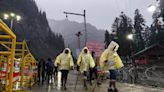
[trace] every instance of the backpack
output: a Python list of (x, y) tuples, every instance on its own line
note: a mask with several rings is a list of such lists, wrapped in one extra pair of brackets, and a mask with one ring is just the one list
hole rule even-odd
[(54, 63), (49, 61), (48, 60), (47, 67), (48, 68), (51, 70), (53, 70), (54, 66)]

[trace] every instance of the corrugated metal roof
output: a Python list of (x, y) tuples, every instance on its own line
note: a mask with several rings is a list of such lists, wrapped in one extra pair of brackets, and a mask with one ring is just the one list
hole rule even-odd
[(153, 49), (155, 47), (159, 47), (164, 49), (164, 46), (158, 43), (157, 43), (155, 44), (154, 44), (140, 51), (136, 53), (135, 53), (133, 57), (136, 57), (145, 53), (151, 49)]

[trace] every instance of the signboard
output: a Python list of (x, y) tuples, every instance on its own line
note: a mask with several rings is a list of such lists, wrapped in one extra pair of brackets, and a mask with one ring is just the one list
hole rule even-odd
[(99, 42), (93, 41), (87, 41), (87, 44), (86, 45), (90, 51), (90, 52), (94, 51), (97, 58), (98, 57), (99, 57), (103, 51), (104, 49), (104, 44)]

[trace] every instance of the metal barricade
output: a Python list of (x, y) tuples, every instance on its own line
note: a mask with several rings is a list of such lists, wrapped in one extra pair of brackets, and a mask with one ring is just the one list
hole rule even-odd
[(25, 40), (22, 42), (16, 42), (16, 37), (15, 35), (1, 19), (0, 21), (0, 92), (24, 92), (36, 82), (37, 72), (37, 63), (35, 59), (32, 54), (31, 54), (29, 49)]
[(16, 37), (15, 35), (9, 28), (1, 19), (0, 22), (0, 64), (2, 67), (0, 71), (1, 77), (0, 82), (1, 80), (0, 85), (0, 89), (2, 90), (1, 92), (5, 91), (6, 92), (12, 92), (13, 84), (13, 71), (14, 63), (15, 51), (16, 41)]
[(20, 72), (19, 81), (17, 81), (15, 88), (14, 86), (14, 91), (25, 91), (37, 82), (36, 80), (35, 80), (37, 76), (36, 76), (37, 74), (36, 69), (37, 71), (36, 67), (37, 69), (37, 64), (35, 63), (37, 63), (35, 59), (32, 54), (31, 54), (29, 49), (25, 40), (22, 42), (17, 42), (16, 45), (17, 43), (16, 54), (15, 52), (16, 56), (15, 57), (19, 59), (20, 68)]

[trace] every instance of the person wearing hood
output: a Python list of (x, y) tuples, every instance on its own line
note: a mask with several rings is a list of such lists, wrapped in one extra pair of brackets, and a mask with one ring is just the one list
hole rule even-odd
[(109, 71), (110, 73), (110, 79), (108, 92), (113, 92), (112, 86), (114, 88), (114, 92), (118, 92), (118, 91), (116, 87), (116, 69), (119, 69), (123, 67), (123, 64), (118, 54), (117, 55), (117, 51), (119, 47), (119, 46), (116, 42), (112, 41), (111, 42), (108, 47), (102, 54), (100, 58), (100, 64), (101, 68), (105, 71)]
[(48, 79), (48, 85), (50, 82), (50, 80), (52, 84), (52, 76), (54, 68), (54, 64), (51, 58), (48, 58), (48, 60), (46, 64), (47, 75)]
[(55, 66), (57, 66), (59, 71), (61, 71), (62, 76), (61, 74), (62, 78), (61, 76), (62, 85), (62, 89), (63, 88), (66, 90), (67, 89), (66, 86), (68, 74), (69, 70), (74, 68), (73, 57), (72, 59), (71, 50), (68, 48), (64, 49), (64, 51), (59, 55), (58, 55), (55, 61)]
[(84, 76), (84, 86), (87, 90), (86, 79), (87, 81), (87, 73), (89, 70), (89, 68), (94, 68), (95, 67), (95, 63), (92, 56), (91, 55), (88, 48), (86, 47), (84, 47), (80, 54), (78, 58), (77, 65), (80, 67), (79, 70)]

